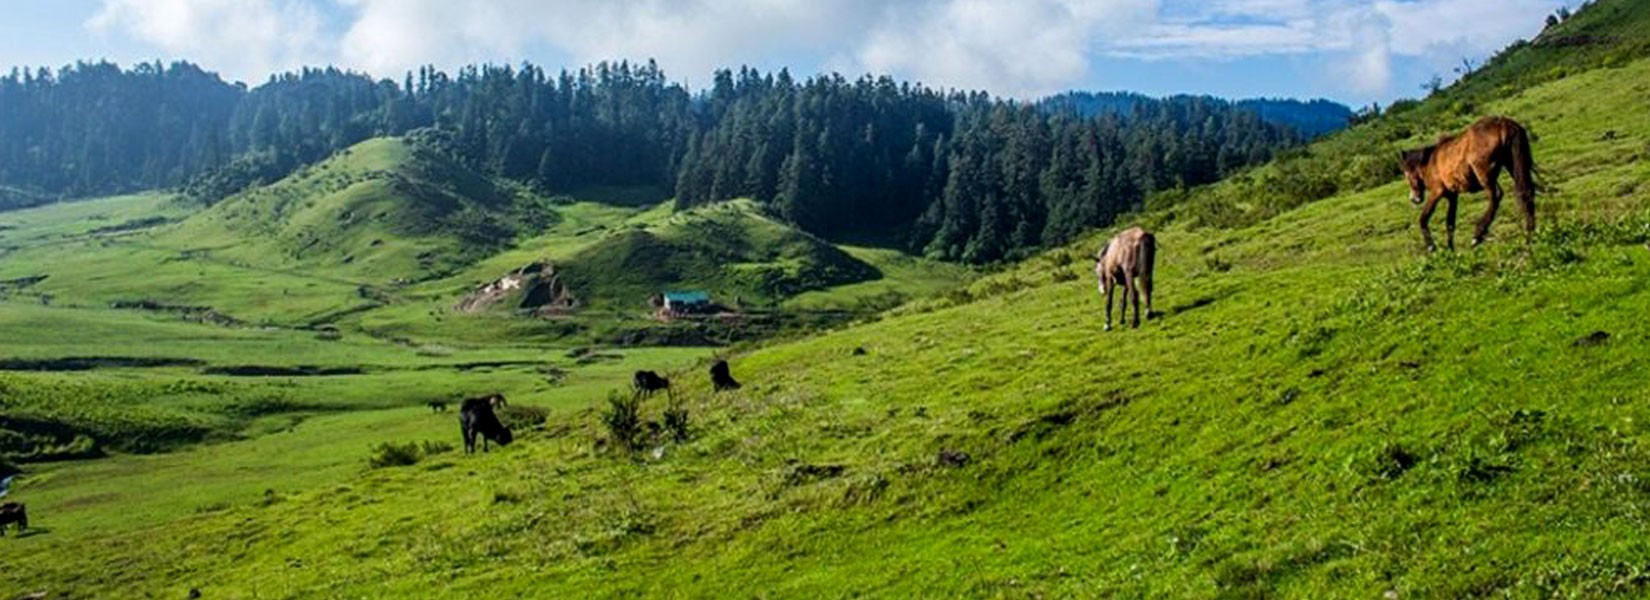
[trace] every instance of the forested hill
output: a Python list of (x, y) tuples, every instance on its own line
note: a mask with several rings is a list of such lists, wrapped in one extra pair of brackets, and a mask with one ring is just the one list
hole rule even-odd
[(452, 75), (427, 68), (396, 82), (328, 68), (280, 75), (253, 89), (225, 82), (193, 65), (80, 63), (57, 71), (17, 70), (0, 79), (0, 209), (132, 190), (181, 187), (208, 203), (281, 176), (366, 139), (435, 127), (448, 152), (488, 175), (528, 182), (547, 192), (574, 193), (595, 186), (644, 186), (684, 207), (746, 196), (814, 234), (885, 238), (936, 258), (986, 262), (1023, 255), (1033, 248), (1063, 242), (1086, 228), (1105, 224), (1152, 192), (1211, 182), (1303, 140), (1295, 128), (1269, 122), (1256, 111), (1210, 97), (1140, 99), (1128, 111), (1056, 112), (975, 93), (946, 92), (884, 78), (825, 76), (796, 81), (787, 72), (719, 71), (710, 89), (697, 95), (668, 80), (654, 64), (617, 63), (553, 74), (532, 65), (467, 67)]
[[(1265, 121), (1293, 127), (1308, 138), (1315, 138), (1345, 128), (1355, 113), (1346, 106), (1323, 98), (1306, 101), (1278, 98), (1253, 98), (1231, 102), (1234, 107), (1255, 112)], [(1083, 116), (1091, 116), (1103, 113), (1129, 114), (1141, 105), (1160, 101), (1141, 94), (1128, 92), (1092, 92), (1073, 91), (1052, 96), (1042, 101), (1042, 105), (1052, 110), (1068, 110)], [(1171, 96), (1170, 100), (1197, 100), (1213, 102), (1226, 102), (1217, 98), (1205, 96), (1183, 96)]]

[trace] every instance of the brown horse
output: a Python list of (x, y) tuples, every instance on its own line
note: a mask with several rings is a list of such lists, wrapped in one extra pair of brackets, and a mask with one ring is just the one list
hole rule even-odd
[(1458, 196), (1463, 193), (1488, 192), (1489, 207), (1478, 222), (1473, 241), (1474, 247), (1482, 243), (1497, 212), (1503, 194), (1497, 179), (1504, 167), (1511, 173), (1522, 212), (1527, 236), (1534, 233), (1535, 225), (1535, 166), (1525, 128), (1509, 118), (1493, 116), (1479, 120), (1462, 133), (1441, 138), (1436, 145), (1401, 152), (1401, 166), (1411, 190), (1411, 203), (1423, 205), (1419, 220), (1422, 237), (1429, 252), (1436, 249), (1428, 222), (1439, 200), (1447, 200), (1446, 227), (1449, 248), (1453, 250)]
[(1141, 293), (1145, 294), (1146, 316), (1149, 320), (1152, 312), (1152, 275), (1156, 249), (1155, 236), (1139, 227), (1133, 227), (1118, 234), (1112, 238), (1096, 258), (1095, 272), (1098, 279), (1098, 290), (1105, 296), (1106, 306), (1105, 330), (1111, 330), (1113, 292), (1120, 281), (1125, 288), (1122, 306), (1123, 318), (1127, 320), (1130, 298), (1133, 297), (1134, 311), (1133, 327), (1138, 328), (1140, 323)]

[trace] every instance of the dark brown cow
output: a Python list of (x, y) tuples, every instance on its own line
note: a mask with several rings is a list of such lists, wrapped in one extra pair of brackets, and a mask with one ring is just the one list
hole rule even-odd
[(0, 504), (0, 536), (4, 536), (5, 526), (16, 523), (18, 534), (23, 533), (28, 527), (28, 520), (25, 505), (21, 503), (9, 502), (4, 504)]
[(742, 386), (731, 375), (729, 365), (726, 360), (719, 359), (710, 367), (710, 375), (715, 391), (719, 392), (738, 389)]
[(1423, 207), (1418, 221), (1427, 251), (1436, 249), (1430, 230), (1429, 222), (1438, 201), (1447, 200), (1446, 224), (1447, 244), (1452, 250), (1459, 194), (1482, 191), (1488, 192), (1488, 208), (1478, 222), (1473, 239), (1474, 247), (1482, 243), (1496, 215), (1503, 193), (1498, 180), (1503, 167), (1511, 174), (1522, 213), (1527, 236), (1533, 234), (1535, 227), (1535, 166), (1526, 129), (1509, 118), (1490, 116), (1477, 121), (1461, 134), (1443, 137), (1434, 145), (1402, 152), (1400, 156), (1402, 169), (1411, 191), (1410, 202)]
[(495, 408), (507, 405), (504, 396), (496, 393), (490, 395), (465, 399), (462, 403), (459, 416), (466, 453), (473, 453), (477, 435), (483, 438), (482, 444), (484, 453), (489, 450), (488, 445), (489, 440), (505, 447), (513, 441), (513, 435), (509, 428), (503, 425), (496, 415)]
[(671, 392), (671, 385), (669, 379), (664, 377), (653, 371), (636, 371), (633, 377), (633, 387), (636, 394), (645, 398), (660, 390), (665, 390), (668, 396)]

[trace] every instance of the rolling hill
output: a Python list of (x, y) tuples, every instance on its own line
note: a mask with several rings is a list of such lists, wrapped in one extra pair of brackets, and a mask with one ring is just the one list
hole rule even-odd
[[(1157, 304), (1164, 315), (1138, 330), (1101, 333), (1088, 259), (1105, 232), (859, 326), (749, 350), (732, 361), (744, 390), (713, 395), (697, 367), (680, 371), (678, 393), (690, 415), (687, 441), (646, 438), (637, 454), (619, 452), (597, 409), (566, 407), (507, 450), (369, 471), (346, 482), (215, 507), (158, 524), (99, 531), (71, 526), (19, 540), (0, 577), (5, 588), (74, 593), (284, 597), (709, 596), (1354, 597), (1643, 596), (1650, 545), (1641, 534), (1650, 462), (1646, 311), (1650, 301), (1650, 114), (1643, 110), (1650, 64), (1642, 55), (1644, 3), (1604, 1), (1434, 98), (1317, 143), (1305, 152), (1212, 187), (1157, 197), (1137, 219), (1161, 231)], [(1529, 125), (1548, 184), (1534, 240), (1503, 217), (1483, 249), (1424, 254), (1402, 184), (1381, 164), (1357, 160), (1437, 137), (1475, 114), (1506, 114)], [(22, 487), (68, 505), (106, 489), (64, 477)], [(1335, 182), (1326, 192), (1281, 193), (1300, 175)], [(642, 417), (661, 420), (662, 402), (647, 403)], [(1549, 41), (1588, 35), (1588, 46)], [(177, 465), (208, 458), (184, 452)], [(39, 523), (53, 529), (48, 503)]]
[[(16, 222), (0, 232), (0, 279), (32, 280), (28, 293), (73, 306), (121, 305), (208, 310), (239, 322), (302, 327), (337, 325), (389, 336), (494, 341), (566, 336), (619, 319), (645, 329), (649, 296), (679, 287), (709, 290), (725, 303), (743, 299), (748, 306), (772, 308), (800, 294), (875, 280), (899, 297), (909, 297), (905, 279), (921, 279), (920, 289), (948, 288), (969, 278), (971, 271), (889, 253), (860, 253), (877, 261), (905, 264), (891, 277), (837, 246), (769, 217), (751, 201), (731, 201), (677, 212), (663, 199), (613, 204), (544, 197), (518, 185), (480, 175), (433, 149), (435, 145), (416, 136), (371, 139), (283, 179), (202, 208), (166, 195), (135, 196), (10, 212), (0, 223)], [(588, 316), (589, 323), (522, 323), (517, 311), (467, 318), (453, 310), (466, 293), (538, 261), (553, 265), (577, 302), (570, 316)], [(806, 310), (863, 311), (862, 302), (811, 302)]]

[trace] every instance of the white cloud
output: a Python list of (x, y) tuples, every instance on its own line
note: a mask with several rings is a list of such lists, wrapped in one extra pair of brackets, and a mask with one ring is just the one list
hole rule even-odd
[(748, 65), (774, 68), (787, 65), (806, 74), (816, 67), (859, 73), (889, 74), (939, 87), (987, 90), (1027, 98), (1094, 81), (1097, 62), (1118, 60), (1221, 61), (1258, 57), (1294, 56), (1316, 61), (1342, 88), (1372, 97), (1390, 89), (1396, 58), (1444, 70), (1463, 57), (1483, 57), (1514, 38), (1538, 32), (1543, 16), (1567, 0), (906, 0), (898, 3), (873, 0), (304, 0), (103, 0), (102, 9), (86, 23), (94, 31), (120, 33), (255, 82), (271, 71), (318, 63), (340, 64), (391, 78), (425, 63), (447, 68), (474, 62), (512, 63), (527, 59), (578, 66), (601, 60), (657, 60), (672, 76), (702, 85), (714, 68)]
[(1090, 75), (1092, 49), (1104, 38), (1117, 35), (1156, 13), (1156, 0), (1120, 0), (1108, 2), (1083, 2), (1079, 0), (951, 0), (910, 5), (901, 10), (889, 10), (866, 38), (850, 51), (849, 58), (836, 61), (845, 68), (907, 76), (938, 86), (988, 90), (1001, 94), (1029, 97), (1050, 93), (1070, 86)]
[(203, 60), (229, 77), (258, 82), (272, 72), (328, 61), (327, 44), (322, 35), (323, 18), (313, 4), (299, 0), (105, 0), (99, 11), (86, 21), (85, 26), (97, 33), (117, 31), (158, 47), (178, 59)]
[(342, 0), (357, 16), (342, 40), (342, 62), (378, 72), (399, 72), (424, 64), (450, 66), (474, 61), (517, 62), (530, 48), (545, 47), (565, 55), (575, 66), (603, 60), (656, 60), (671, 74), (706, 82), (714, 69), (748, 64), (780, 66), (775, 57), (819, 59), (863, 27), (879, 12), (875, 1), (813, 2), (802, 0), (642, 0), (631, 2), (608, 2), (600, 0), (494, 0), (487, 2), (456, 3), (445, 0)]

